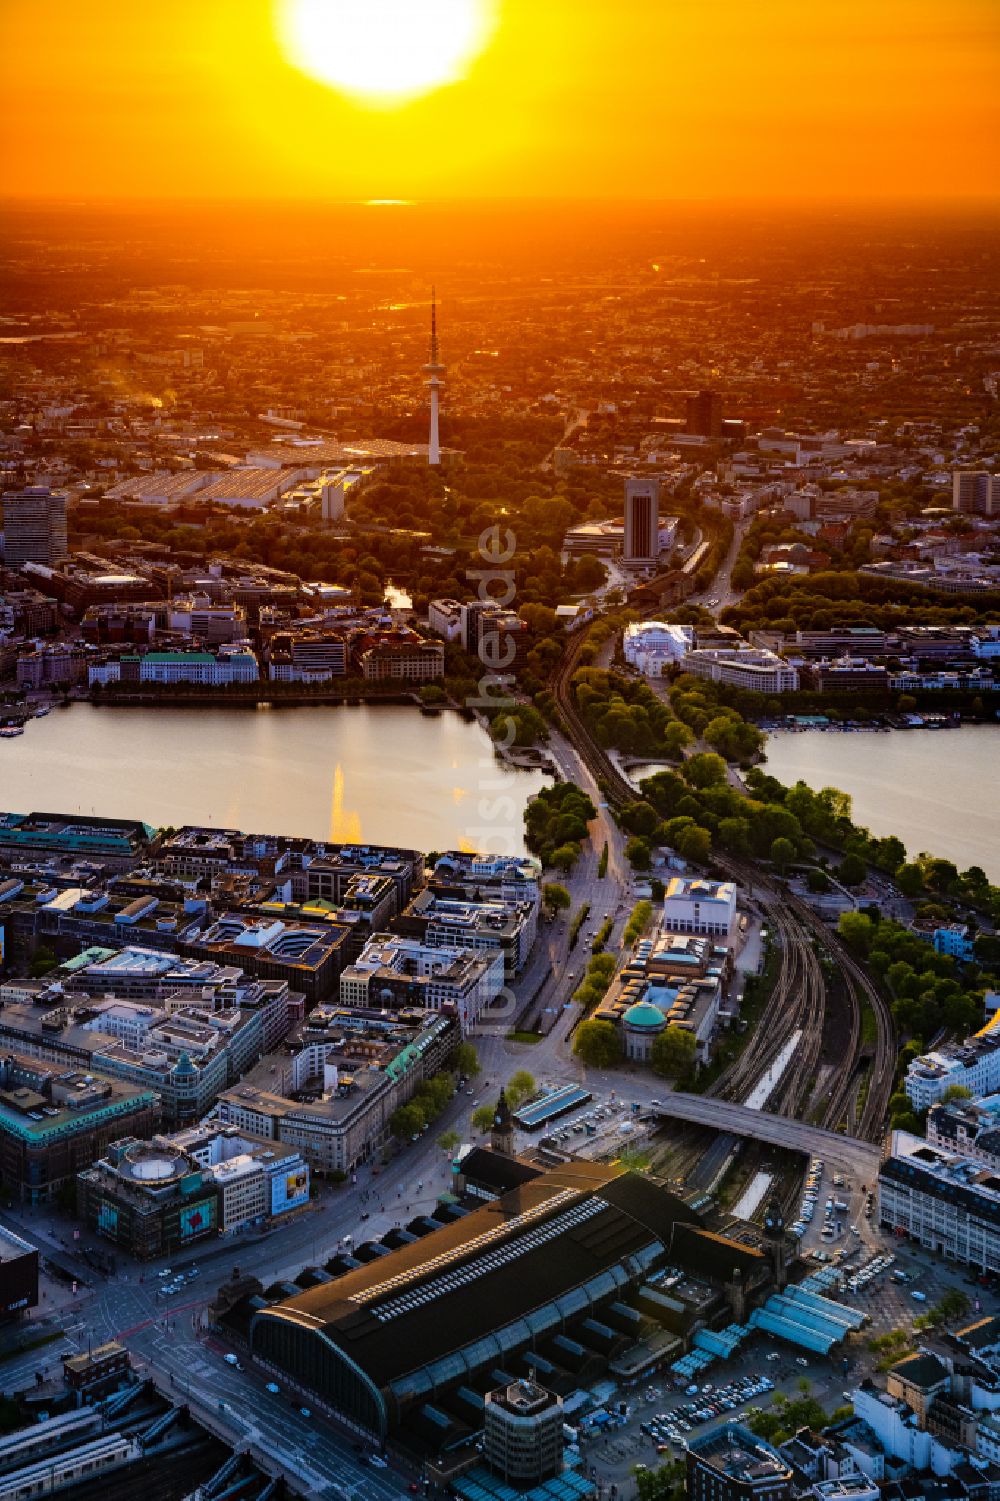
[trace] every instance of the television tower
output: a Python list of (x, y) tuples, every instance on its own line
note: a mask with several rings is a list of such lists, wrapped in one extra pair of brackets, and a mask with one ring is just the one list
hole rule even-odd
[(440, 464), (439, 421), (439, 393), (442, 386), (445, 366), (440, 362), (436, 318), (436, 291), (432, 285), (430, 356), (429, 361), (423, 368), (429, 378), (426, 383), (430, 389), (430, 418), (428, 456), (429, 465), (436, 466)]

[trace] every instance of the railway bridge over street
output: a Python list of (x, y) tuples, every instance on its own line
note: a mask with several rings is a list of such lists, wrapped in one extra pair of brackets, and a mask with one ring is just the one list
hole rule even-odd
[(872, 1185), (875, 1181), (881, 1156), (881, 1146), (815, 1126), (799, 1120), (766, 1112), (717, 1098), (672, 1091), (651, 1109), (657, 1115), (768, 1143), (775, 1146), (821, 1158), (831, 1169), (844, 1171), (857, 1181)]

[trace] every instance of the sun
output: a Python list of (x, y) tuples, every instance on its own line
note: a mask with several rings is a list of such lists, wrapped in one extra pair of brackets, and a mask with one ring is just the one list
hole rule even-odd
[(496, 0), (278, 0), (277, 15), (278, 38), (285, 56), (297, 69), (353, 98), (375, 105), (400, 104), (460, 79), (491, 38), (496, 22)]

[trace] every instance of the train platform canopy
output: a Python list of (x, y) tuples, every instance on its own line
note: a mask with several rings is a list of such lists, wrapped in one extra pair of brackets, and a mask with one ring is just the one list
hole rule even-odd
[(566, 1469), (560, 1474), (527, 1489), (513, 1487), (481, 1464), (450, 1482), (452, 1491), (464, 1501), (582, 1501), (594, 1495), (594, 1483), (577, 1470)]
[(513, 1118), (523, 1129), (534, 1130), (586, 1103), (592, 1099), (591, 1093), (579, 1085), (567, 1085), (540, 1098), (514, 1112)]

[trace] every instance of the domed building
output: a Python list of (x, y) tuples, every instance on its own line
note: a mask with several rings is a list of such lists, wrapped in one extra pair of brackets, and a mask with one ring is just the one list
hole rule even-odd
[(630, 1006), (624, 1013), (621, 1021), (625, 1055), (631, 1061), (649, 1063), (654, 1039), (664, 1031), (668, 1025), (667, 1018), (658, 1006), (647, 1000), (641, 1000)]

